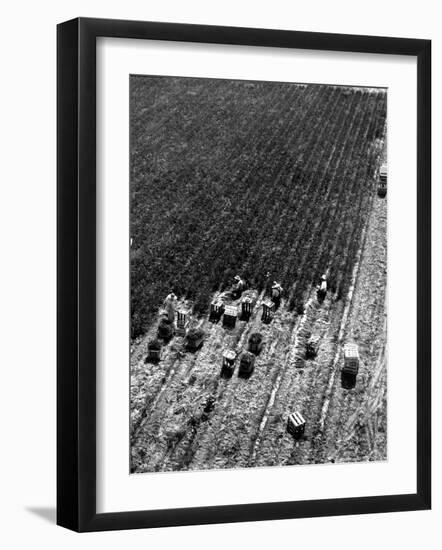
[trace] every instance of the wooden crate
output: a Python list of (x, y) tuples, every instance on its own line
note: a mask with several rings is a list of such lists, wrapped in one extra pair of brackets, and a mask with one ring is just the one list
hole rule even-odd
[(238, 310), (237, 306), (227, 305), (225, 307), (223, 318), (223, 325), (231, 328), (235, 328), (236, 322), (238, 315)]
[(184, 343), (185, 347), (188, 351), (194, 352), (198, 350), (202, 346), (204, 341), (205, 335), (204, 331), (197, 329), (187, 331)]
[(195, 352), (202, 346), (204, 339), (202, 335), (199, 339), (186, 340), (185, 346), (188, 351)]
[(304, 435), (306, 422), (302, 415), (297, 411), (292, 413), (288, 416), (287, 425), (287, 430), (295, 439), (299, 439)]
[(262, 348), (264, 343), (261, 335), (258, 335), (261, 337), (260, 340), (253, 338), (255, 335), (255, 333), (249, 337), (248, 346), (249, 351), (257, 355), (259, 354)]
[(249, 377), (253, 373), (255, 360), (255, 356), (253, 353), (245, 351), (241, 356), (240, 360), (238, 376)]
[(160, 361), (161, 357), (161, 349), (148, 349), (147, 355), (147, 359), (151, 362), (156, 362)]
[(252, 311), (252, 300), (248, 297), (247, 297), (242, 300), (241, 305), (241, 319), (244, 320), (248, 321), (250, 318)]
[(343, 389), (351, 390), (352, 389), (356, 386), (357, 376), (356, 374), (351, 374), (344, 372), (346, 371), (341, 370), (341, 385)]
[(388, 173), (387, 164), (383, 163), (380, 169), (379, 174), (378, 195), (382, 198), (386, 196), (387, 190), (387, 177)]
[(209, 321), (214, 322), (218, 322), (224, 312), (224, 305), (222, 301), (216, 300), (211, 303), (210, 306)]
[(231, 349), (228, 349), (223, 352), (222, 361), (222, 367), (221, 374), (228, 377), (232, 376), (233, 372), (234, 372), (237, 355), (235, 351)]
[(176, 334), (179, 336), (184, 336), (186, 333), (187, 327), (189, 323), (189, 317), (190, 317), (188, 312), (180, 311), (177, 312), (176, 327)]
[(163, 318), (160, 322), (159, 326), (158, 327), (158, 338), (166, 342), (170, 340), (174, 335), (175, 329), (174, 325), (165, 319)]
[(359, 358), (358, 345), (349, 343), (344, 345), (344, 364), (342, 368), (342, 372), (346, 374), (355, 376), (358, 374), (359, 366)]
[(275, 309), (275, 304), (272, 302), (264, 302), (262, 305), (262, 310), (263, 308), (261, 320), (265, 323), (269, 323), (273, 320)]
[(381, 181), (378, 186), (378, 196), (382, 198), (383, 198), (386, 196), (387, 192), (387, 186), (385, 181), (385, 183)]

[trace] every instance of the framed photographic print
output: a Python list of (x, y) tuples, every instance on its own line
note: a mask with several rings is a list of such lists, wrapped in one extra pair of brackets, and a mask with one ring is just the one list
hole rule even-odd
[(428, 509), (430, 505), (430, 363), (430, 148), (430, 40), (79, 18), (58, 25), (58, 524), (77, 531), (91, 531)]

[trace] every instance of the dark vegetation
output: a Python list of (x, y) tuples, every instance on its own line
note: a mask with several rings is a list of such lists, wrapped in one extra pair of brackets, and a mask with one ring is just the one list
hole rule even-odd
[(386, 109), (386, 91), (343, 88), (332, 86), (159, 77), (132, 76), (130, 81), (131, 151), (131, 234), (133, 241), (131, 252), (131, 332), (133, 338), (146, 331), (166, 294), (173, 290), (177, 295), (194, 301), (194, 313), (207, 313), (212, 292), (225, 289), (237, 273), (261, 291), (275, 278), (286, 290), (290, 310), (302, 312), (306, 294), (327, 269), (330, 288), (338, 298), (345, 297), (365, 220), (376, 185), (374, 178), (378, 150), (376, 140), (383, 137)]
[(187, 335), (186, 336), (188, 341), (196, 341), (203, 337), (204, 337), (205, 334), (203, 330), (199, 329), (190, 329), (187, 333)]
[(167, 342), (168, 341), (172, 338), (173, 334), (174, 331), (172, 322), (167, 319), (163, 318), (160, 322), (158, 328), (158, 337), (163, 340)]
[(160, 350), (161, 348), (161, 342), (157, 339), (153, 339), (149, 341), (148, 345), (148, 349), (151, 350)]

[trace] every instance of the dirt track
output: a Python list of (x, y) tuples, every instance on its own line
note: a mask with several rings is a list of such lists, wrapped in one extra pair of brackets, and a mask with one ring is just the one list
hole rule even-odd
[[(385, 353), (386, 332), (385, 301), (386, 275), (386, 199), (374, 198), (355, 272), (355, 284), (346, 301), (329, 294), (323, 304), (318, 304), (313, 289), (303, 316), (289, 314), (283, 302), (270, 325), (261, 324), (261, 303), (263, 296), (258, 295), (250, 322), (239, 321), (234, 329), (226, 329), (205, 319), (196, 323), (206, 331), (204, 346), (196, 354), (184, 352), (182, 338), (175, 337), (163, 350), (162, 360), (157, 364), (145, 363), (148, 340), (155, 335), (156, 326), (133, 344), (131, 356), (131, 385), (132, 471), (137, 472), (243, 467), (350, 461), (381, 460), (386, 458), (386, 376)], [(220, 377), (222, 351), (226, 348), (244, 349), (249, 335), (257, 331), (263, 334), (266, 343), (255, 364), (255, 370), (250, 379), (237, 378), (238, 366), (231, 380)], [(347, 390), (342, 387), (340, 374), (342, 342), (353, 340), (359, 345), (361, 363), (355, 387)], [(307, 419), (306, 437), (296, 443), (286, 432), (287, 414), (298, 409)], [(319, 355), (313, 360), (305, 360), (305, 342), (312, 331), (321, 333)]]

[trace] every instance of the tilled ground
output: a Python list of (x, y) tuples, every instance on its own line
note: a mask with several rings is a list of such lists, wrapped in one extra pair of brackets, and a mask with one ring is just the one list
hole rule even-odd
[[(303, 315), (291, 314), (282, 303), (270, 325), (261, 323), (262, 296), (254, 295), (255, 304), (250, 321), (238, 321), (234, 329), (225, 329), (221, 323), (213, 324), (207, 318), (193, 323), (204, 329), (206, 335), (203, 347), (196, 353), (184, 352), (182, 338), (176, 337), (163, 348), (161, 361), (156, 364), (146, 363), (147, 341), (155, 335), (156, 327), (133, 343), (131, 354), (131, 471), (136, 472), (167, 471), (352, 461), (386, 460), (386, 366), (385, 362), (386, 318), (385, 306), (387, 247), (387, 200), (375, 197), (354, 272), (354, 282), (345, 301), (329, 294), (322, 304), (318, 304), (313, 288)], [(239, 352), (245, 349), (249, 335), (260, 331), (266, 344), (255, 361), (255, 369), (249, 380), (237, 377), (238, 365), (231, 379), (221, 377), (222, 352), (229, 347)], [(340, 372), (342, 364), (342, 344), (347, 341), (354, 341), (359, 345), (360, 367), (355, 387), (343, 387)], [(307, 422), (305, 437), (295, 442), (286, 431), (287, 415), (294, 410), (301, 411)], [(321, 333), (319, 353), (314, 360), (305, 360), (305, 343), (312, 331)]]

